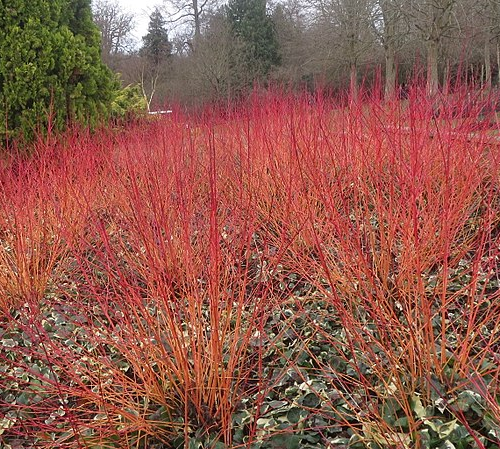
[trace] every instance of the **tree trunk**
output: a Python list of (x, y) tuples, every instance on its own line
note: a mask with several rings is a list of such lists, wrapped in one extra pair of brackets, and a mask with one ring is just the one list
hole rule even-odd
[(450, 80), (450, 62), (447, 58), (444, 70), (442, 82), (443, 89), (443, 93), (445, 96), (448, 95), (451, 81)]
[(427, 42), (427, 93), (429, 97), (434, 97), (438, 93), (439, 85), (438, 63), (439, 51), (439, 41), (431, 38)]
[(358, 98), (358, 93), (357, 72), (357, 65), (355, 62), (351, 62), (350, 69), (350, 91), (351, 101), (356, 101)]
[(490, 90), (492, 85), (492, 79), (491, 58), (491, 54), (490, 43), (489, 32), (485, 39), (484, 52), (484, 60), (485, 80), (484, 78), (485, 85), (484, 87), (488, 90)]
[(384, 96), (387, 101), (394, 98), (396, 86), (396, 61), (394, 48), (391, 46), (387, 46), (385, 50), (385, 85)]
[(198, 0), (193, 0), (192, 7), (193, 7), (194, 29), (194, 46), (192, 47), (196, 48), (198, 42), (199, 42), (201, 34), (201, 25), (200, 12), (198, 4)]
[(500, 45), (498, 42), (496, 46), (497, 65), (497, 86), (500, 86)]
[(386, 100), (388, 100), (394, 97), (396, 90), (396, 53), (397, 43), (400, 37), (400, 32), (399, 28), (400, 24), (400, 5), (391, 0), (379, 0), (379, 4), (381, 9), (384, 26), (383, 33), (383, 41), (385, 61), (385, 81), (384, 96)]

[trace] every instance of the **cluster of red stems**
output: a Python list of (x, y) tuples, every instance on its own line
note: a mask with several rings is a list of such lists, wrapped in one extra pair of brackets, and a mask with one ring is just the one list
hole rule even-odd
[[(228, 446), (232, 446), (234, 414), (245, 398), (254, 397), (254, 423), (259, 419), (259, 406), (273, 386), (265, 372), (264, 354), (280, 335), (265, 335), (268, 317), (286, 307), (307, 320), (306, 302), (317, 300), (336, 312), (344, 330), (342, 339), (324, 331), (318, 320), (310, 320), (317, 338), (333, 347), (345, 347), (355, 374), (335, 373), (318, 359), (315, 370), (341, 394), (354, 383), (382, 402), (389, 393), (407, 414), (410, 429), (417, 430), (421, 424), (412, 409), (411, 398), (419, 397), (424, 407), (432, 398), (430, 376), (452, 389), (466, 387), (480, 393), (494, 419), (500, 422), (499, 383), (484, 384), (485, 375), (498, 380), (500, 367), (485, 361), (500, 360), (500, 304), (497, 291), (488, 287), (498, 275), (500, 243), (500, 143), (495, 133), (494, 113), (485, 125), (484, 108), (466, 105), (468, 96), (454, 96), (454, 107), (428, 100), (416, 88), (405, 101), (386, 102), (376, 99), (341, 104), (322, 95), (256, 95), (236, 112), (210, 110), (194, 117), (175, 113), (165, 118), (144, 120), (94, 134), (78, 130), (56, 137), (41, 137), (32, 156), (5, 156), (0, 163), (0, 392), (1, 441), (37, 441), (37, 447), (148, 447), (148, 441), (167, 444), (181, 435), (188, 441), (194, 430), (215, 434)], [(391, 432), (377, 408), (365, 402), (350, 410), (358, 420), (385, 435)], [(275, 284), (291, 272), (309, 285), (310, 297), (282, 293)], [(370, 380), (360, 373), (355, 353), (372, 365)], [(262, 437), (253, 426), (246, 441)], [(450, 369), (461, 382), (450, 385)], [(296, 365), (292, 357), (284, 370)]]

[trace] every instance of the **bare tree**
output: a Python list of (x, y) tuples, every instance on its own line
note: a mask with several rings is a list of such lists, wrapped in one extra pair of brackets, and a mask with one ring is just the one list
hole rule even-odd
[[(492, 56), (494, 52), (496, 55), (496, 65), (500, 68), (500, 0), (481, 0), (470, 5), (468, 12), (474, 11), (473, 17), (475, 21), (473, 25), (475, 30), (479, 35), (482, 46), (484, 70), (483, 82), (488, 89), (491, 88), (493, 80), (492, 75), (492, 64)], [(499, 77), (497, 81), (500, 81), (500, 70)]]
[(93, 18), (101, 33), (101, 44), (103, 61), (109, 65), (113, 65), (113, 57), (121, 53), (125, 53), (131, 48), (132, 44), (131, 33), (134, 26), (134, 15), (123, 11), (117, 0), (97, 0), (93, 2)]
[(281, 57), (281, 63), (279, 67), (275, 68), (273, 74), (278, 80), (297, 85), (310, 81), (310, 61), (313, 56), (309, 43), (308, 29), (305, 9), (301, 6), (298, 0), (285, 0), (274, 7), (272, 17), (276, 32), (279, 49)]
[(210, 17), (209, 25), (207, 30), (198, 42), (198, 48), (193, 60), (195, 69), (194, 73), (200, 81), (200, 85), (205, 85), (210, 91), (208, 97), (213, 98), (220, 99), (228, 95), (231, 88), (231, 57), (234, 47), (231, 32), (229, 25), (222, 14), (217, 14)]
[(320, 22), (324, 24), (328, 24), (333, 32), (334, 44), (341, 53), (342, 57), (347, 61), (349, 68), (349, 81), (352, 98), (356, 98), (358, 87), (358, 79), (359, 65), (361, 58), (367, 54), (369, 48), (373, 48), (374, 44), (374, 37), (371, 25), (375, 11), (374, 0), (316, 0), (314, 4), (319, 15)]
[(397, 69), (396, 62), (397, 54), (403, 46), (408, 36), (409, 28), (405, 10), (407, 6), (407, 0), (377, 0), (375, 6), (376, 10), (373, 16), (374, 21), (373, 25), (375, 32), (379, 39), (384, 49), (385, 66), (385, 81), (384, 92), (386, 100), (394, 96), (396, 87)]
[(429, 96), (433, 96), (439, 91), (439, 72), (440, 48), (443, 40), (457, 24), (454, 14), (457, 0), (417, 0), (410, 3), (412, 6), (410, 13), (411, 19), (419, 33), (425, 44), (427, 55), (427, 92)]
[(192, 50), (196, 48), (196, 43), (200, 40), (202, 33), (202, 27), (204, 16), (216, 4), (215, 0), (164, 0), (165, 10), (168, 11), (168, 15), (170, 23), (185, 26), (187, 23), (191, 28), (193, 39), (189, 44)]

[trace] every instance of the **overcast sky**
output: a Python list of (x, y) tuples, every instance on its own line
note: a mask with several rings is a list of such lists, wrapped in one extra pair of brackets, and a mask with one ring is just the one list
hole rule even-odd
[(146, 33), (148, 28), (149, 16), (150, 13), (156, 5), (161, 5), (163, 0), (118, 0), (118, 2), (123, 8), (125, 10), (129, 12), (134, 13), (135, 17), (136, 26), (134, 32), (134, 36), (139, 43), (142, 38)]

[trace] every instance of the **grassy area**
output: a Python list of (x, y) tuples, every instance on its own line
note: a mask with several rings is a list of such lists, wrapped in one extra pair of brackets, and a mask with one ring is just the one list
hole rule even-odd
[(303, 448), (497, 448), (500, 444), (499, 193), (500, 151), (478, 128), (474, 116), (435, 120), (433, 107), (416, 94), (406, 106), (374, 102), (338, 109), (328, 101), (273, 97), (257, 99), (242, 111), (228, 116), (209, 111), (198, 120), (173, 114), (166, 119), (137, 123), (120, 133), (70, 134), (63, 143), (43, 142), (33, 158), (7, 161), (0, 170), (0, 440), (2, 448), (251, 448), (260, 449)]

